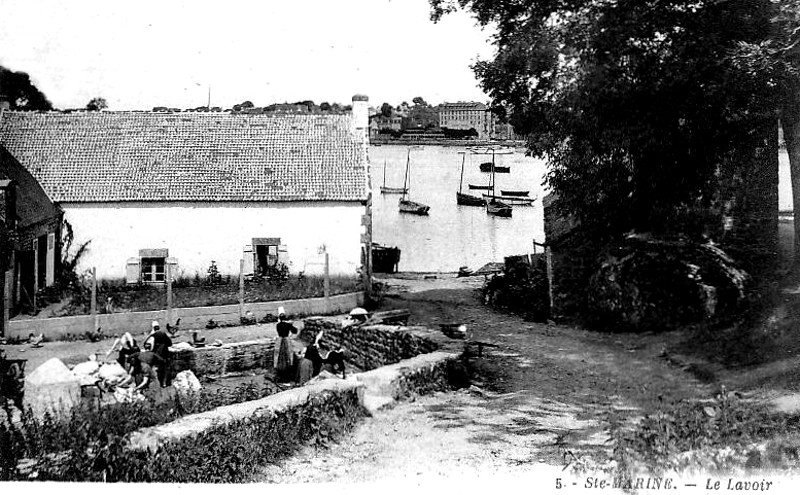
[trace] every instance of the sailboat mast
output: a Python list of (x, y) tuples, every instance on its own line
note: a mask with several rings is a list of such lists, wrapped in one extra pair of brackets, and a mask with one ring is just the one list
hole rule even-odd
[(463, 178), (464, 170), (465, 158), (466, 154), (465, 151), (462, 155), (462, 160), (461, 171), (459, 187), (459, 193), (463, 192), (462, 191), (463, 185)]
[(384, 162), (383, 180), (383, 187), (387, 186), (386, 185), (386, 159)]
[(492, 155), (491, 176), (491, 193), (493, 197), (495, 194), (495, 151), (493, 147), (492, 150)]
[(410, 148), (408, 151), (406, 168), (404, 178), (403, 193), (402, 199), (405, 200), (409, 188), (408, 185), (409, 174), (410, 156)]

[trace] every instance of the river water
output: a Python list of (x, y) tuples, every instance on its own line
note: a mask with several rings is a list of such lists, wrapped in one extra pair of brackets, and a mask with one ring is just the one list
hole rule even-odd
[[(483, 207), (456, 205), (456, 193), (459, 188), (462, 156), (465, 156), (463, 191), (479, 196), (483, 191), (468, 191), (467, 184), (488, 184), (489, 174), (479, 172), (479, 163), (491, 160), (491, 155), (472, 154), (464, 147), (383, 145), (370, 147), (369, 152), (372, 175), (373, 197), (373, 241), (381, 244), (399, 247), (402, 251), (399, 270), (410, 272), (454, 272), (461, 266), (477, 269), (490, 261), (502, 262), (505, 256), (533, 252), (533, 241), (543, 242), (542, 181), (546, 170), (544, 161), (527, 157), (520, 151), (495, 157), (496, 166), (511, 166), (510, 174), (496, 174), (497, 194), (500, 189), (530, 190), (530, 197), (537, 198), (532, 206), (514, 206), (512, 218), (501, 218), (488, 215)], [(387, 186), (402, 187), (409, 148), (410, 152), (410, 199), (430, 206), (429, 216), (420, 216), (398, 213), (398, 194), (381, 194), (385, 164)]]

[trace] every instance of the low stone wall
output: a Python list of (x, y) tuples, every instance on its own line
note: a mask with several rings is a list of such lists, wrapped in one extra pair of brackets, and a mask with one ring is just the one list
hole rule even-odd
[(439, 349), (440, 345), (437, 341), (441, 339), (441, 333), (422, 327), (408, 327), (385, 325), (378, 325), (342, 328), (340, 319), (327, 317), (313, 317), (304, 319), (304, 327), (298, 337), (306, 342), (312, 342), (319, 331), (324, 331), (320, 346), (331, 350), (341, 347), (346, 348), (346, 360), (364, 370), (370, 370), (394, 363)]
[(171, 371), (173, 375), (185, 370), (190, 370), (198, 377), (209, 375), (220, 375), (225, 373), (249, 370), (258, 368), (267, 369), (272, 367), (275, 340), (273, 338), (225, 344), (218, 347), (213, 346), (189, 349), (184, 349), (174, 352)]
[(457, 355), (452, 353), (434, 352), (350, 377), (346, 380), (335, 378), (313, 382), (301, 387), (278, 393), (258, 400), (226, 406), (202, 413), (186, 416), (173, 422), (135, 431), (130, 438), (130, 449), (136, 451), (149, 450), (153, 452), (170, 444), (176, 444), (205, 433), (213, 429), (260, 418), (272, 418), (291, 410), (303, 410), (309, 403), (330, 400), (334, 397), (344, 395), (357, 402), (363, 407), (368, 396), (388, 398), (390, 402), (416, 394), (422, 394), (449, 388), (448, 366), (457, 360)]
[(131, 434), (129, 449), (135, 451), (149, 451), (153, 452), (170, 444), (177, 444), (188, 439), (204, 434), (215, 428), (222, 427), (237, 423), (257, 420), (261, 418), (272, 419), (293, 410), (303, 410), (313, 403), (320, 404), (338, 398), (346, 398), (348, 402), (355, 403), (360, 402), (364, 389), (364, 385), (349, 380), (326, 380), (278, 393), (261, 399), (217, 408), (203, 413), (186, 416), (170, 423), (139, 430)]
[(435, 352), (419, 356), (353, 376), (354, 380), (366, 386), (363, 405), (371, 414), (401, 399), (415, 395), (422, 395), (437, 391), (452, 389), (457, 376), (458, 354), (443, 352)]
[[(363, 291), (332, 296), (328, 298), (317, 298), (251, 303), (244, 304), (244, 310), (252, 312), (257, 318), (262, 318), (266, 313), (275, 314), (281, 305), (287, 313), (297, 315), (342, 314), (364, 303)], [(15, 338), (43, 334), (50, 340), (58, 340), (73, 336), (77, 336), (95, 330), (95, 316), (85, 315), (82, 316), (35, 319), (15, 319), (10, 321), (5, 336)], [(181, 329), (203, 329), (210, 319), (224, 325), (240, 323), (240, 305), (216, 306), (188, 308), (172, 308), (171, 323), (181, 317)], [(139, 332), (149, 328), (151, 320), (159, 320), (166, 324), (167, 310), (156, 311), (101, 314), (97, 315), (97, 325), (103, 329), (106, 334), (116, 334), (126, 332)]]

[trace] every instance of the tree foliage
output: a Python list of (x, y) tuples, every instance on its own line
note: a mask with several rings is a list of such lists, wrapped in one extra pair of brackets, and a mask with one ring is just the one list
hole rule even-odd
[(391, 117), (393, 111), (393, 107), (388, 103), (383, 103), (381, 106), (380, 112), (382, 116), (387, 117)]
[(483, 88), (496, 104), (508, 108), (510, 120), (516, 131), (527, 136), (531, 154), (549, 159), (550, 167), (546, 182), (559, 195), (567, 209), (596, 232), (616, 236), (631, 230), (671, 232), (703, 231), (697, 212), (724, 206), (719, 182), (736, 176), (737, 157), (763, 142), (765, 123), (777, 115), (766, 71), (742, 71), (736, 66), (734, 53), (744, 45), (756, 45), (770, 39), (770, 26), (780, 2), (737, 0), (520, 0), (506, 3), (486, 0), (430, 0), (434, 22), (457, 7), (472, 11), (480, 24), (497, 28), (493, 41), (497, 49), (495, 59), (477, 62), (473, 68)]
[(86, 106), (87, 111), (99, 111), (108, 108), (107, 102), (104, 98), (100, 97), (92, 98)]
[(415, 105), (420, 106), (428, 106), (428, 104), (421, 96), (417, 96), (412, 99), (412, 103)]
[(27, 73), (23, 72), (15, 72), (0, 65), (0, 99), (5, 99), (9, 104), (11, 110), (33, 110), (44, 111), (53, 109), (51, 102), (47, 98), (33, 83)]

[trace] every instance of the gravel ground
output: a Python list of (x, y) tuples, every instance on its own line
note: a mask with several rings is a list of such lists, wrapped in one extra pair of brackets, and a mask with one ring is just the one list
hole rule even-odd
[(305, 448), (300, 454), (275, 465), (266, 466), (253, 481), (279, 483), (377, 483), (391, 487), (397, 480), (425, 485), (443, 480), (459, 483), (469, 480), (509, 481), (530, 478), (540, 485), (542, 476), (554, 483), (556, 475), (574, 458), (607, 450), (605, 420), (610, 413), (632, 418), (661, 401), (708, 395), (714, 390), (657, 355), (661, 337), (597, 334), (578, 329), (527, 322), (516, 316), (500, 313), (479, 304), (475, 291), (484, 282), (482, 277), (427, 276), (419, 275), (383, 280), (387, 285), (381, 309), (410, 308), (412, 323), (435, 327), (442, 322), (466, 323), (474, 339), (495, 344), (496, 348), (485, 348), (483, 356), (472, 358), (477, 373), (471, 388), (417, 398), (378, 412), (333, 446)]

